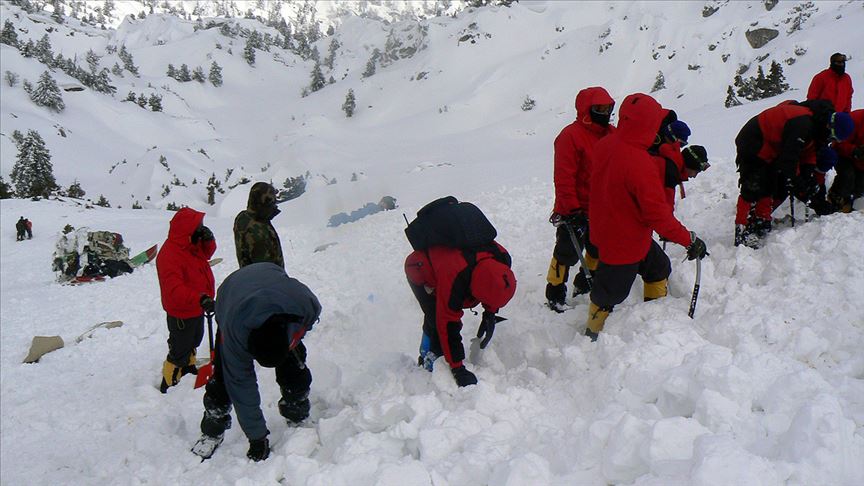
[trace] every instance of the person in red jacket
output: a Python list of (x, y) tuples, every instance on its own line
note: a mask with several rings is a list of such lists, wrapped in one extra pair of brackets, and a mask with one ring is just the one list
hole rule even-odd
[(587, 293), (589, 289), (585, 272), (597, 269), (597, 250), (590, 242), (588, 235), (589, 185), (593, 156), (593, 147), (599, 139), (614, 131), (614, 126), (609, 123), (615, 102), (603, 87), (590, 87), (579, 91), (575, 100), (577, 119), (561, 131), (554, 141), (554, 171), (555, 203), (550, 222), (556, 226), (556, 242), (547, 275), (546, 297), (550, 308), (558, 312), (564, 312), (566, 293), (566, 284), (569, 274), (569, 268), (579, 262), (578, 254), (566, 225), (570, 225), (586, 254), (585, 258), (588, 269), (581, 269), (574, 279), (574, 295)]
[(834, 53), (830, 58), (830, 67), (816, 74), (811, 81), (807, 95), (807, 100), (826, 100), (831, 102), (835, 110), (839, 112), (850, 112), (852, 96), (854, 91), (852, 84), (852, 80), (849, 74), (845, 72), (846, 56), (840, 53)]
[(203, 225), (204, 213), (185, 207), (179, 210), (171, 220), (168, 235), (156, 259), (156, 264), (160, 287), (162, 305), (167, 314), (168, 338), (168, 352), (163, 368), (160, 389), (164, 394), (169, 387), (176, 385), (182, 376), (189, 373), (196, 374), (196, 348), (202, 341), (204, 329), (203, 314), (214, 312), (215, 280), (208, 261), (216, 249), (215, 239), (210, 229)]
[(833, 140), (843, 140), (852, 133), (853, 123), (848, 113), (835, 112), (830, 102), (823, 100), (811, 100), (802, 102), (785, 101), (774, 107), (765, 110), (748, 121), (741, 129), (735, 140), (737, 151), (736, 159), (739, 175), (740, 194), (737, 203), (735, 222), (735, 247), (741, 244), (757, 249), (771, 228), (771, 213), (791, 194), (808, 204), (819, 193), (825, 174), (819, 175), (816, 170), (817, 154)]
[(855, 127), (853, 134), (845, 141), (836, 145), (838, 160), (836, 167), (836, 174), (828, 194), (828, 199), (835, 209), (845, 213), (851, 212), (854, 199), (864, 196), (864, 109), (853, 110), (850, 114)]
[(671, 272), (671, 265), (668, 257), (652, 237), (655, 231), (663, 238), (686, 247), (689, 259), (703, 258), (708, 254), (705, 243), (676, 219), (665, 197), (662, 179), (653, 156), (648, 151), (654, 142), (665, 114), (659, 103), (647, 94), (637, 93), (626, 97), (620, 106), (618, 127), (615, 133), (596, 143), (590, 193), (592, 204), (589, 211), (589, 220), (592, 243), (599, 249), (599, 261), (590, 295), (589, 314), (585, 334), (595, 341), (614, 306), (626, 299), (637, 274), (641, 276), (644, 283), (644, 300), (652, 300), (667, 295), (667, 279)]
[(510, 267), (512, 260), (504, 247), (494, 242), (494, 247), (486, 251), (478, 251), (473, 257), (477, 263), (469, 264), (462, 249), (439, 246), (434, 246), (425, 251), (419, 250), (410, 253), (405, 262), (405, 269), (409, 284), (424, 314), (423, 336), (418, 364), (432, 372), (432, 364), (437, 357), (443, 355), (450, 368), (455, 380), (460, 387), (477, 384), (477, 377), (464, 367), (465, 354), (461, 336), (463, 309), (470, 309), (481, 303), (484, 309), (477, 337), (482, 339), (480, 348), (485, 348), (494, 333), (495, 324), (502, 319), (495, 314), (510, 301), (516, 291), (516, 279)]

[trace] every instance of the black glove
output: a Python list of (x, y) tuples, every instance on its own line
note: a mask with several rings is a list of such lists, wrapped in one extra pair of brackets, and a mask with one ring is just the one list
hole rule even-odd
[(691, 232), (691, 244), (687, 248), (687, 260), (693, 260), (698, 259), (700, 260), (709, 255), (705, 242), (695, 235), (695, 233)]
[(215, 301), (209, 296), (205, 294), (202, 294), (199, 300), (199, 303), (201, 307), (206, 313), (211, 314), (215, 311)]
[(483, 311), (482, 317), (480, 325), (477, 332), (477, 338), (482, 338), (479, 348), (484, 349), (492, 339), (497, 321), (495, 313), (487, 311)]
[(794, 195), (804, 202), (808, 202), (819, 192), (820, 186), (816, 181), (814, 177), (807, 177), (797, 176), (792, 183), (792, 190), (793, 192), (790, 196)]
[(475, 375), (464, 367), (464, 365), (457, 368), (451, 368), (451, 371), (458, 386), (463, 387), (477, 384), (478, 381)]
[(249, 448), (247, 452), (247, 457), (256, 462), (262, 461), (268, 458), (270, 453), (269, 441), (266, 436), (262, 438), (254, 440), (249, 440)]
[(212, 232), (207, 226), (201, 225), (193, 232), (190, 239), (193, 244), (196, 244), (200, 241), (210, 241), (214, 240), (214, 236)]

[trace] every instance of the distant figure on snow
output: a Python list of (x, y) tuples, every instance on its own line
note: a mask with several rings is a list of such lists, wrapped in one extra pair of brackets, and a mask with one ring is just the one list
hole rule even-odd
[(21, 241), (25, 239), (25, 235), (27, 230), (26, 220), (22, 215), (16, 223), (16, 241)]
[(237, 259), (241, 268), (253, 263), (264, 262), (272, 262), (284, 268), (285, 264), (279, 236), (271, 222), (274, 217), (280, 213), (276, 201), (276, 190), (271, 184), (264, 182), (256, 182), (250, 190), (247, 205), (247, 209), (240, 211), (235, 218), (233, 229)]
[(814, 76), (809, 87), (807, 95), (807, 100), (816, 100), (820, 99), (830, 101), (837, 112), (850, 112), (852, 96), (854, 91), (852, 84), (852, 80), (849, 74), (845, 72), (846, 56), (841, 53), (834, 53), (830, 58), (830, 66)]
[(160, 391), (165, 394), (169, 387), (175, 386), (184, 374), (197, 374), (196, 361), (196, 350), (204, 335), (204, 313), (212, 313), (214, 309), (215, 281), (209, 262), (216, 249), (215, 239), (210, 229), (203, 225), (204, 213), (185, 207), (178, 210), (171, 221), (167, 239), (162, 246), (156, 259), (156, 264), (163, 307), (167, 314), (168, 340), (168, 353), (163, 365)]

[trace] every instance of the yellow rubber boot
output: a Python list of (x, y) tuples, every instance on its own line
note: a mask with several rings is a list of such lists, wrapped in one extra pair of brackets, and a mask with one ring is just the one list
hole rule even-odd
[(590, 302), (588, 318), (585, 335), (591, 337), (592, 341), (596, 341), (598, 335), (602, 330), (611, 310), (606, 310), (601, 308), (592, 302)]
[(656, 282), (644, 282), (644, 288), (643, 293), (645, 303), (646, 302), (664, 297), (668, 294), (668, 279), (664, 279)]

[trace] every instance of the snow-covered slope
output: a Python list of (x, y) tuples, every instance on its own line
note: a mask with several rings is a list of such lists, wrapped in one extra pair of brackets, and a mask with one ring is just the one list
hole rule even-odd
[[(77, 178), (94, 199), (101, 193), (123, 209), (86, 208), (73, 201), (0, 201), (0, 482), (7, 484), (225, 483), (339, 485), (585, 484), (696, 485), (861, 484), (864, 480), (864, 244), (864, 212), (834, 215), (772, 233), (762, 251), (731, 246), (735, 196), (734, 135), (747, 119), (785, 97), (723, 109), (725, 91), (740, 63), (783, 61), (793, 99), (802, 97), (810, 78), (834, 51), (848, 52), (854, 83), (861, 85), (864, 9), (856, 2), (820, 2), (800, 30), (786, 35), (786, 20), (799, 2), (781, 2), (768, 12), (762, 2), (713, 2), (720, 10), (703, 19), (701, 2), (522, 2), (509, 8), (485, 8), (427, 21), (426, 48), (360, 79), (372, 49), (383, 48), (390, 27), (373, 19), (340, 18), (337, 35), (343, 45), (333, 70), (336, 83), (301, 99), (312, 65), (289, 53), (258, 53), (254, 68), (240, 58), (244, 41), (227, 39), (215, 29), (194, 31), (192, 22), (161, 14), (122, 24), (115, 30), (54, 26), (51, 45), (66, 56), (126, 43), (142, 75), (116, 78), (116, 98), (91, 92), (63, 93), (68, 108), (59, 115), (35, 107), (19, 86), (0, 89), (0, 170), (7, 181), (15, 156), (10, 131), (36, 129), (45, 137), (61, 185)], [(311, 172), (307, 194), (286, 203), (274, 222), (282, 238), (289, 273), (310, 285), (325, 306), (321, 321), (307, 338), (313, 375), (312, 416), (304, 427), (288, 428), (275, 409), (279, 391), (269, 369), (259, 375), (274, 454), (261, 465), (246, 460), (247, 441), (236, 426), (212, 460), (200, 464), (188, 451), (197, 436), (203, 406), (189, 379), (163, 397), (156, 388), (168, 337), (153, 265), (104, 283), (75, 287), (57, 285), (49, 265), (56, 236), (66, 223), (121, 232), (134, 253), (164, 239), (172, 213), (161, 209), (171, 201), (207, 211), (224, 262), (214, 268), (218, 283), (236, 268), (231, 226), (249, 191), (244, 184), (207, 207), (201, 182), (235, 167), (231, 179), (274, 180)], [(673, 266), (669, 298), (643, 304), (639, 287), (615, 310), (597, 344), (582, 337), (588, 305), (584, 297), (573, 299), (574, 309), (558, 316), (543, 308), (545, 275), (555, 233), (546, 220), (552, 204), (551, 143), (558, 130), (573, 119), (572, 98), (584, 86), (605, 85), (619, 102), (628, 93), (649, 90), (662, 70), (667, 88), (653, 94), (690, 124), (694, 142), (707, 146), (713, 168), (689, 183), (675, 214), (709, 244), (695, 320), (686, 316), (695, 271), (678, 246), (668, 247)], [(405, 283), (402, 262), (410, 248), (403, 235), (404, 220), (430, 199), (447, 194), (473, 201), (487, 213), (513, 257), (519, 288), (476, 372), (481, 384), (460, 390), (442, 365), (431, 375), (415, 367), (422, 315)], [(20, 365), (33, 335), (77, 336), (93, 324), (118, 318), (126, 324), (45, 356), (39, 364)], [(164, 76), (168, 63), (207, 67), (215, 59), (223, 68), (224, 86), (177, 82)], [(332, 229), (325, 226), (330, 214), (353, 210), (384, 195), (394, 195), (401, 207)], [(44, 67), (2, 44), (2, 67), (34, 82)], [(165, 111), (157, 114), (120, 101), (128, 90), (162, 92)], [(780, 36), (758, 51), (747, 45), (742, 32), (757, 26), (780, 29)], [(16, 18), (20, 38), (41, 38), (47, 15)], [(15, 243), (12, 224), (22, 214), (34, 222), (34, 240)], [(349, 87), (357, 94), (357, 114), (348, 120), (340, 108)], [(188, 184), (162, 198), (162, 187), (175, 175)], [(464, 320), (466, 342), (480, 320), (468, 312)], [(538, 102), (532, 112), (519, 109), (526, 94)], [(0, 4), (3, 20), (20, 10)], [(109, 68), (118, 58), (108, 54), (101, 63)], [(138, 199), (145, 209), (128, 209)]]

